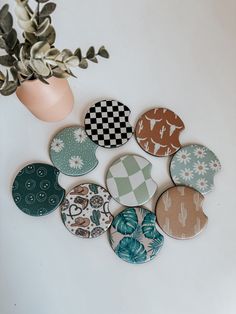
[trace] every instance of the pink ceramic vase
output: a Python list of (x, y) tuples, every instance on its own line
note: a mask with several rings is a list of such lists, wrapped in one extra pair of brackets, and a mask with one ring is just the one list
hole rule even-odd
[(23, 82), (22, 85), (17, 88), (16, 94), (19, 99), (31, 112), (35, 116), (39, 119), (44, 121), (51, 122), (63, 120), (71, 111), (73, 107), (74, 99), (72, 92), (68, 83), (66, 79), (62, 79), (51, 77), (47, 80), (49, 85), (46, 84), (37, 79)]

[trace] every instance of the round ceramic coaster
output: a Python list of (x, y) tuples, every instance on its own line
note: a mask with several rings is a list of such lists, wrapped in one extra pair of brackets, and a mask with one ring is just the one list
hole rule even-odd
[(179, 140), (180, 132), (185, 128), (184, 124), (180, 118), (173, 112), (165, 108), (155, 108), (144, 113), (140, 118), (137, 123), (135, 130), (135, 136), (138, 143), (143, 150), (152, 155), (161, 157), (170, 155), (176, 152), (181, 146)]
[(128, 107), (117, 101), (108, 101), (104, 100), (97, 103), (90, 108), (85, 117), (85, 130), (90, 139), (98, 145), (107, 148), (115, 148), (120, 146), (124, 144), (132, 137), (133, 131), (128, 119), (129, 119), (130, 111)]
[(164, 237), (157, 231), (156, 226), (156, 218), (155, 214), (148, 210), (144, 208), (140, 207), (131, 207), (125, 209), (115, 217), (109, 230), (109, 237), (110, 243), (113, 249), (118, 256), (125, 261), (131, 263), (135, 264), (139, 264), (147, 262), (154, 258), (157, 254), (162, 246), (164, 241)]
[(172, 179), (175, 184), (180, 184), (192, 187), (203, 194), (210, 192), (214, 186), (214, 176), (221, 168), (220, 162), (214, 153), (207, 148), (201, 145), (193, 144), (181, 148), (173, 157), (170, 164), (170, 172)]
[(83, 127), (78, 126), (74, 126), (65, 128), (56, 134), (52, 140), (50, 144), (50, 157), (53, 164), (63, 173), (70, 176), (81, 176), (93, 170), (97, 166), (98, 162), (95, 154), (97, 147), (88, 137), (85, 132)]
[(13, 198), (18, 208), (27, 214), (34, 216), (42, 216), (48, 214), (57, 208), (61, 203), (64, 197), (65, 193), (64, 189), (58, 184), (58, 179), (59, 171), (54, 167), (48, 164), (40, 163), (33, 163), (24, 167), (17, 175), (15, 179), (13, 184), (12, 191)]
[(162, 194), (157, 202), (156, 207), (156, 214), (158, 223), (165, 233), (174, 238), (181, 239), (188, 239), (193, 237), (200, 233), (207, 223), (208, 218), (203, 211), (202, 205), (204, 198), (201, 193), (191, 188), (182, 186), (175, 186), (167, 190)]
[(61, 213), (62, 219), (67, 229), (72, 233), (83, 238), (94, 238), (99, 236), (107, 230), (111, 224), (113, 217), (109, 210), (109, 202), (111, 197), (109, 193), (102, 187), (98, 185), (94, 184), (85, 183), (77, 186), (72, 189), (67, 195), (61, 207)]
[(110, 167), (107, 174), (106, 180), (108, 189), (114, 199), (118, 202), (124, 205), (129, 206), (136, 206), (141, 205), (148, 201), (153, 195), (157, 189), (157, 185), (151, 177), (151, 172), (152, 164), (146, 159), (140, 156), (134, 155), (124, 155), (115, 161)]

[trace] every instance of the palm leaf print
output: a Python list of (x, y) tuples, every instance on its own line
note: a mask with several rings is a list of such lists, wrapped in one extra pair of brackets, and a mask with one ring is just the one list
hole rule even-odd
[(144, 247), (140, 242), (133, 238), (128, 237), (124, 237), (119, 243), (115, 251), (118, 256), (124, 260), (131, 263), (142, 263), (146, 261), (147, 253)]
[(128, 208), (126, 209), (117, 215), (113, 221), (112, 225), (116, 230), (122, 234), (127, 235), (129, 235), (133, 233), (137, 227), (138, 223), (138, 219), (134, 208)]
[(156, 217), (154, 213), (148, 212), (145, 216), (142, 222), (142, 230), (145, 237), (150, 239), (154, 239), (157, 235), (158, 233), (156, 229)]
[(157, 231), (158, 235), (155, 239), (154, 237), (153, 241), (148, 245), (150, 246), (148, 246), (150, 250), (148, 251), (151, 251), (151, 256), (150, 256), (151, 258), (155, 256), (162, 246), (164, 241), (164, 237), (160, 234)]

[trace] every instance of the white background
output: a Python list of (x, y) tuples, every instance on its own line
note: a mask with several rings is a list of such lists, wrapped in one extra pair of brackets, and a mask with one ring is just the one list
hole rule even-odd
[[(47, 124), (34, 118), (17, 99), (15, 95), (0, 99), (0, 148), (0, 183), (1, 189), (0, 210), (0, 314), (93, 314), (159, 314), (236, 314), (236, 246), (235, 242), (236, 224), (236, 159), (236, 0), (110, 0), (90, 1), (69, 0), (57, 1), (58, 7), (53, 17), (57, 32), (57, 48), (76, 48), (80, 45), (84, 50), (90, 45), (106, 45), (111, 55), (110, 61), (103, 60), (97, 65), (92, 64), (88, 70), (76, 71), (80, 78), (69, 80), (75, 96), (75, 109), (63, 122)], [(204, 207), (209, 220), (208, 228), (194, 240), (178, 241), (165, 236), (165, 243), (158, 257), (149, 263), (141, 265), (131, 265), (119, 259), (109, 246), (106, 234), (94, 240), (79, 239), (68, 232), (61, 222), (58, 210), (48, 216), (37, 219), (26, 215), (16, 208), (10, 193), (10, 186), (17, 171), (28, 162), (50, 162), (48, 155), (48, 141), (59, 128), (72, 124), (82, 123), (85, 112), (95, 101), (106, 98), (119, 100), (128, 105), (132, 112), (130, 121), (134, 125), (139, 115), (146, 110), (155, 106), (166, 106), (176, 112), (185, 122), (186, 128), (181, 137), (182, 144), (197, 142), (206, 145), (215, 152), (222, 164), (222, 171), (215, 179), (215, 191), (206, 196)], [(168, 158), (153, 158), (140, 149), (133, 138), (129, 143), (121, 148), (112, 150), (98, 149), (99, 166), (85, 178), (72, 178), (60, 175), (60, 184), (67, 189), (87, 179), (105, 186), (104, 175), (110, 162), (119, 155), (133, 152), (146, 157), (153, 163), (152, 175), (160, 187), (152, 202), (145, 205), (152, 210), (158, 196), (172, 184), (168, 172)], [(112, 208), (113, 215), (121, 210), (121, 206), (114, 202)]]

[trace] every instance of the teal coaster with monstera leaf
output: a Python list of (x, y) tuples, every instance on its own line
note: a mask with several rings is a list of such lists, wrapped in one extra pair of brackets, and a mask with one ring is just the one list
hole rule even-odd
[(33, 163), (29, 164), (19, 171), (14, 181), (12, 189), (12, 193), (14, 201), (18, 208), (28, 215), (35, 216), (42, 216), (50, 213), (56, 209), (60, 205), (63, 200), (65, 193), (64, 189), (58, 184), (58, 177), (59, 173), (58, 169), (49, 164), (41, 163)]
[(81, 176), (86, 174), (93, 170), (97, 166), (98, 162), (95, 153), (97, 148), (96, 144), (92, 142), (86, 134), (83, 127), (77, 126), (71, 126), (63, 129), (56, 134), (53, 138), (50, 144), (49, 151), (50, 157), (53, 164), (64, 174), (70, 176)]
[(111, 246), (117, 255), (122, 259), (127, 262), (134, 264), (139, 264), (147, 262), (153, 259), (158, 253), (162, 246), (164, 241), (164, 237), (157, 231), (156, 218), (154, 213), (142, 207), (127, 207), (115, 217), (109, 230), (109, 238)]

